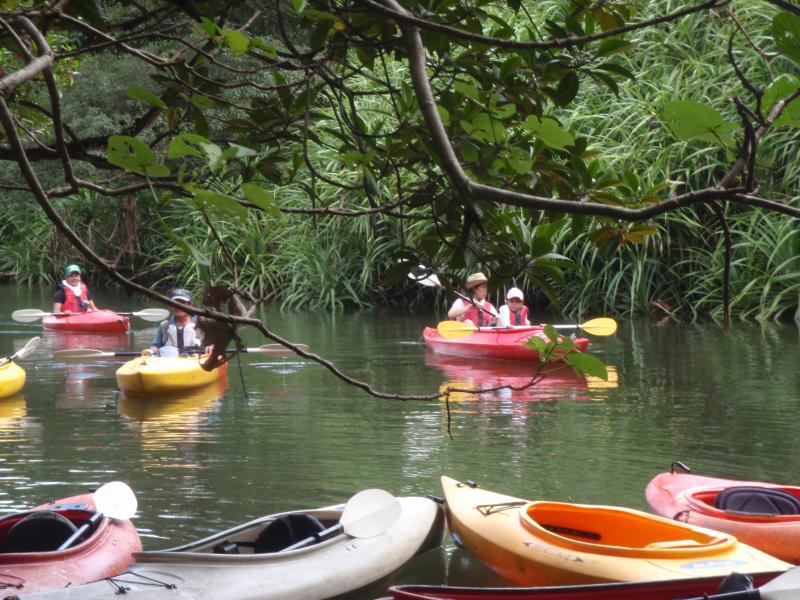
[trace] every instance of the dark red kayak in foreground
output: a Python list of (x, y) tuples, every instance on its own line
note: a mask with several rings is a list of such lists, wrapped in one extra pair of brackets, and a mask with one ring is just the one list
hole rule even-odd
[[(716, 593), (723, 578), (713, 577), (707, 578), (672, 580), (652, 582), (621, 583), (525, 588), (486, 588), (413, 585), (394, 586), (389, 589), (389, 596), (382, 600), (672, 600), (684, 598), (696, 598)], [(777, 572), (752, 575), (754, 587), (759, 587), (782, 573)]]
[(57, 548), (96, 513), (92, 493), (55, 501), (25, 512), (13, 514), (0, 518), (0, 597), (29, 594), (34, 592), (83, 584), (120, 574), (132, 561), (132, 553), (142, 549), (138, 533), (130, 520), (114, 520), (104, 517), (71, 546), (63, 550)]
[(67, 331), (93, 333), (126, 333), (129, 328), (129, 318), (104, 309), (95, 311), (76, 313), (66, 316), (47, 316), (42, 319), (44, 329), (55, 331)]
[[(478, 329), (465, 337), (453, 338), (444, 338), (436, 328), (425, 328), (423, 335), (426, 344), (431, 351), (442, 354), (465, 357), (531, 361), (539, 359), (537, 353), (523, 345), (530, 337), (535, 336), (547, 340), (542, 327), (538, 326), (528, 327), (496, 328), (488, 328)], [(588, 348), (589, 340), (585, 338), (574, 338), (573, 341), (581, 352)]]

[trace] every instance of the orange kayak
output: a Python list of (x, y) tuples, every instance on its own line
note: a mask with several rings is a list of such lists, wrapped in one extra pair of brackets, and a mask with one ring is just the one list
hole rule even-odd
[(518, 585), (559, 585), (635, 581), (653, 581), (725, 576), (731, 572), (752, 573), (783, 571), (792, 566), (740, 542), (733, 536), (651, 515), (637, 510), (616, 507), (540, 501), (531, 502), (481, 489), (471, 482), (463, 483), (443, 476), (442, 484), (446, 501), (448, 521), (454, 539), (500, 575)]
[(649, 507), (654, 513), (690, 524), (712, 529), (730, 534), (742, 541), (782, 560), (800, 565), (800, 487), (752, 481), (732, 480), (671, 471), (659, 474), (650, 481), (646, 489), (646, 497)]

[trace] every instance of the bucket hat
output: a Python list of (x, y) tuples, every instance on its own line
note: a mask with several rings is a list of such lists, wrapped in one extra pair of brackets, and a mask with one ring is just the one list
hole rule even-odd
[(176, 301), (182, 301), (191, 303), (192, 299), (191, 293), (187, 289), (177, 288), (170, 293), (170, 299)]

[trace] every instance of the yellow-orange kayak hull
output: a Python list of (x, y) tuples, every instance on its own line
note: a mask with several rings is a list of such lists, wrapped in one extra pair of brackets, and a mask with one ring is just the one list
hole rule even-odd
[(122, 365), (116, 372), (116, 378), (119, 389), (129, 395), (142, 396), (172, 394), (202, 387), (215, 382), (226, 375), (227, 363), (211, 371), (204, 371), (199, 363), (207, 357), (151, 357), (138, 357)]
[(737, 541), (735, 537), (626, 508), (551, 502), (531, 502), (470, 486), (442, 476), (449, 526), (457, 541), (506, 579), (523, 586), (580, 584), (606, 582), (651, 581), (728, 575), (732, 571), (751, 573), (782, 571), (793, 566)]
[(0, 398), (4, 398), (15, 394), (23, 388), (26, 377), (25, 371), (18, 365), (12, 361), (0, 366)]

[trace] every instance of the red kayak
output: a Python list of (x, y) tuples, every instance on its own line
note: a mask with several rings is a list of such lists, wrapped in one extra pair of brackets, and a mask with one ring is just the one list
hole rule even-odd
[(92, 493), (51, 502), (26, 512), (13, 514), (0, 518), (0, 590), (3, 596), (13, 596), (93, 582), (120, 574), (133, 561), (132, 554), (142, 549), (138, 533), (130, 520), (113, 520), (105, 517), (92, 529), (87, 532), (88, 537), (80, 538), (70, 547), (63, 550), (57, 548), (95, 513)]
[[(390, 596), (382, 600), (674, 600), (678, 598), (697, 598), (716, 593), (723, 579), (718, 577), (672, 580), (649, 582), (593, 584), (570, 586), (556, 586), (528, 588), (479, 588), (414, 585), (402, 585), (389, 588)], [(751, 575), (755, 588), (762, 585), (781, 574), (781, 572), (755, 574)], [(732, 586), (737, 591), (741, 590), (742, 586)]]
[(800, 564), (800, 487), (760, 482), (731, 480), (678, 472), (672, 471), (656, 475), (646, 487), (646, 499), (652, 512), (669, 518), (731, 534), (741, 541), (780, 559), (795, 564)]
[[(425, 328), (423, 335), (425, 342), (430, 350), (436, 353), (463, 357), (517, 360), (524, 360), (529, 361), (538, 359), (538, 354), (523, 345), (532, 335), (547, 340), (541, 326), (531, 326), (529, 327), (497, 328), (489, 328), (479, 329), (467, 336), (453, 339), (443, 337), (435, 328)], [(585, 338), (574, 338), (573, 341), (581, 352), (588, 348), (589, 340)]]
[(47, 316), (42, 319), (44, 329), (56, 331), (69, 331), (91, 333), (126, 333), (129, 328), (129, 317), (116, 314), (111, 310), (99, 310), (72, 314), (68, 316)]

